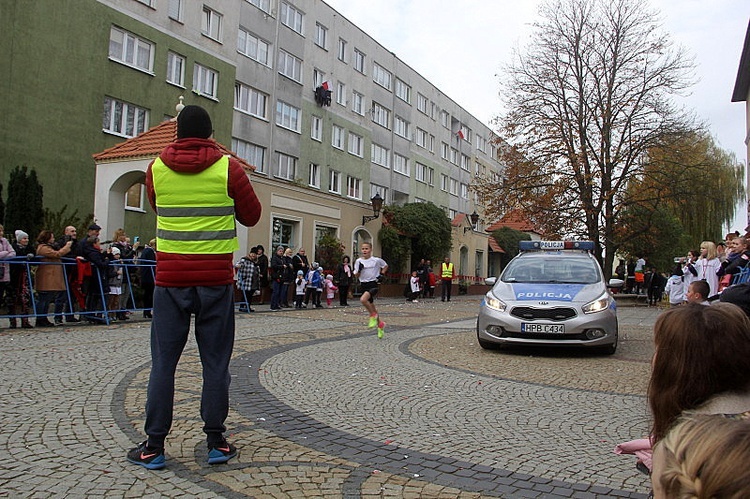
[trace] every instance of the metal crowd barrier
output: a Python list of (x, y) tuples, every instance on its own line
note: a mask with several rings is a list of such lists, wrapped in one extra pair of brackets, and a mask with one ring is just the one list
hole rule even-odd
[[(123, 267), (123, 291), (127, 282), (128, 296), (127, 304), (133, 304), (131, 308), (108, 309), (103, 283), (107, 278), (102, 279), (98, 267), (85, 260), (64, 257), (59, 261), (43, 261), (42, 257), (27, 258), (22, 256), (8, 259), (0, 259), (0, 264), (10, 264), (10, 282), (5, 282), (4, 295), (0, 297), (0, 319), (26, 319), (62, 315), (63, 319), (79, 314), (80, 319), (109, 325), (112, 321), (110, 314), (152, 310), (137, 306), (137, 301), (134, 291), (139, 288), (130, 274), (147, 268), (153, 279), (156, 262), (148, 260), (125, 260), (109, 261), (108, 266)], [(35, 277), (36, 269), (44, 265), (62, 266), (65, 286), (65, 290), (59, 292), (64, 296), (63, 311), (57, 315), (54, 310), (57, 298), (48, 303), (53, 311), (46, 310), (44, 314), (38, 308), (40, 299), (35, 288)], [(80, 287), (85, 283), (79, 273), (87, 267), (91, 272), (86, 294)], [(28, 290), (28, 306), (24, 305), (22, 297), (17, 297), (23, 290), (21, 279), (24, 279)], [(23, 309), (29, 308), (29, 313), (10, 313), (10, 310), (19, 308)], [(76, 276), (76, 280), (72, 282), (71, 276)], [(92, 297), (91, 293), (96, 293), (96, 297)], [(15, 274), (21, 276), (14, 279)]]

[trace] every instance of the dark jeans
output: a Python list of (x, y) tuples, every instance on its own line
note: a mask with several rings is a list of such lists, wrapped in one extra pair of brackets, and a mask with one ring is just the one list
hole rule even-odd
[(235, 330), (234, 299), (232, 285), (221, 286), (174, 288), (156, 287), (154, 294), (154, 316), (151, 326), (151, 350), (152, 364), (147, 395), (145, 431), (148, 436), (148, 445), (154, 447), (162, 447), (171, 427), (173, 418), (173, 405), (176, 368), (188, 338), (191, 316), (195, 315), (195, 336), (202, 365), (203, 377), (200, 412), (209, 445), (221, 443), (226, 428), (224, 423), (228, 415), (230, 375), (229, 366), (233, 348)]
[(282, 302), (282, 291), (283, 287), (281, 282), (275, 279), (272, 283), (272, 293), (270, 307), (272, 309), (279, 309)]
[(451, 296), (452, 280), (441, 280), (442, 285), (441, 298), (444, 302), (446, 299), (450, 302)]
[(342, 306), (346, 306), (348, 305), (347, 301), (348, 297), (348, 294), (350, 286), (348, 284), (346, 285), (339, 285), (338, 288), (340, 305)]
[(282, 305), (286, 307), (289, 307), (289, 284), (288, 282), (284, 282), (283, 284), (282, 282), (282, 287), (280, 301), (280, 305)]
[(57, 301), (57, 299), (61, 291), (38, 291), (39, 299), (37, 303), (36, 313), (38, 318), (44, 317), (45, 319), (51, 303), (55, 303), (55, 319), (59, 321), (62, 320), (63, 304)]

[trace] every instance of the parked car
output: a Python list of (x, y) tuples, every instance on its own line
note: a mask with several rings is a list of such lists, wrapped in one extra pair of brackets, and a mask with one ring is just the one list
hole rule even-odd
[(610, 292), (599, 264), (590, 252), (594, 249), (594, 243), (589, 241), (523, 241), (519, 245), (521, 251), (506, 267), (482, 301), (477, 320), (477, 335), (480, 346), (487, 349), (511, 345), (533, 345), (585, 347), (613, 355), (618, 347), (618, 326), (615, 301)]

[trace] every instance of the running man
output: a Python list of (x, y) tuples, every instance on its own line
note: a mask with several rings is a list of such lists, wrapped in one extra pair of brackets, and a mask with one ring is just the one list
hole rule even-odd
[(369, 318), (368, 327), (373, 328), (377, 326), (377, 333), (379, 339), (383, 337), (385, 324), (380, 319), (374, 303), (374, 299), (378, 291), (378, 284), (382, 276), (387, 272), (388, 266), (386, 262), (380, 258), (372, 256), (372, 245), (368, 242), (363, 242), (360, 247), (361, 255), (354, 263), (354, 275), (359, 278), (362, 294), (359, 300), (369, 313)]

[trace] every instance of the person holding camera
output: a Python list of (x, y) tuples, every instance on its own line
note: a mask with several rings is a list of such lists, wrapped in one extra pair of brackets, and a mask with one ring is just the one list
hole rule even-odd
[(377, 327), (377, 332), (378, 338), (383, 338), (385, 324), (380, 318), (374, 303), (374, 299), (378, 292), (378, 285), (382, 280), (388, 268), (387, 263), (381, 258), (372, 256), (372, 245), (368, 242), (363, 242), (360, 247), (362, 256), (356, 259), (354, 266), (354, 273), (360, 282), (360, 289), (362, 293), (360, 300), (361, 303), (369, 313), (369, 318), (368, 327), (371, 328)]

